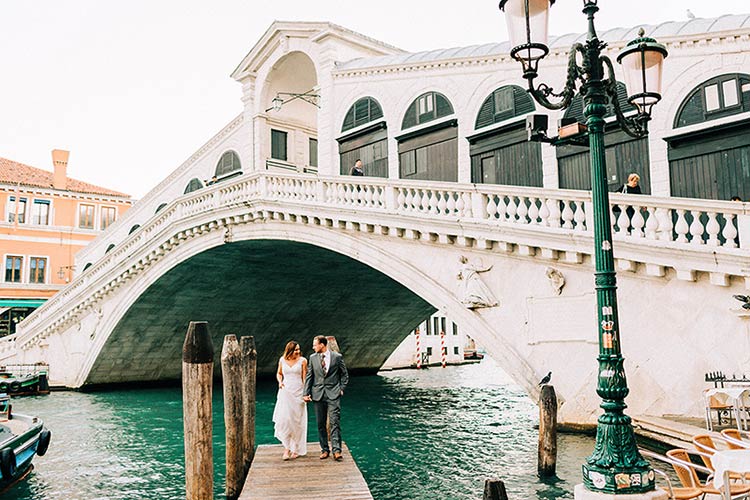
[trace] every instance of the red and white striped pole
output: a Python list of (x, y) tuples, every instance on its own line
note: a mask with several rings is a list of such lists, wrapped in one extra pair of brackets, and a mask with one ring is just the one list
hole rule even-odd
[(416, 346), (416, 367), (417, 369), (421, 369), (421, 353), (420, 336), (420, 332), (419, 328), (415, 328)]
[(441, 349), (442, 357), (441, 361), (442, 369), (446, 367), (447, 356), (447, 352), (445, 344), (445, 332), (441, 330), (440, 334), (441, 340)]

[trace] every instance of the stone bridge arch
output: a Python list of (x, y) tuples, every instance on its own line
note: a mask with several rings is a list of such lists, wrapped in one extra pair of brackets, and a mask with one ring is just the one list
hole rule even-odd
[[(497, 336), (495, 328), (481, 312), (473, 312), (462, 306), (455, 292), (441, 283), (447, 277), (436, 277), (373, 242), (314, 226), (268, 221), (233, 229), (232, 243), (225, 243), (222, 233), (215, 231), (191, 240), (162, 263), (154, 264), (147, 273), (121, 292), (104, 320), (90, 334), (95, 337), (77, 376), (76, 385), (102, 384), (115, 382), (179, 378), (181, 345), (187, 321), (209, 319), (217, 350), (225, 333), (254, 334), (259, 344), (259, 371), (272, 372), (281, 347), (290, 337), (305, 343), (316, 333), (334, 334), (345, 348), (354, 371), (375, 372), (413, 326), (437, 309), (443, 310), (480, 343), (491, 347), (493, 354), (516, 380), (531, 391), (538, 375), (510, 343)], [(327, 282), (331, 294), (310, 299), (310, 304), (327, 306), (322, 311), (310, 311), (310, 305), (300, 307), (305, 314), (284, 316), (304, 299), (304, 294), (289, 288), (296, 285), (289, 278), (303, 267), (307, 274), (301, 279), (313, 285), (305, 288), (306, 293)], [(253, 309), (254, 296), (236, 297), (244, 282), (258, 271), (267, 273), (263, 293), (272, 294), (262, 301), (262, 310)], [(221, 314), (229, 314), (234, 307), (239, 321), (220, 322), (210, 311), (222, 302), (231, 303), (230, 310), (218, 308)], [(243, 318), (262, 318), (261, 324), (241, 325)], [(238, 283), (223, 281), (227, 274), (237, 275)], [(290, 327), (297, 320), (311, 322), (294, 329)], [(254, 266), (243, 271), (231, 268), (237, 264)], [(222, 290), (217, 299), (208, 295), (211, 289)], [(268, 310), (265, 305), (279, 303), (278, 309)], [(213, 274), (218, 280), (205, 280)], [(249, 313), (243, 315), (243, 303)], [(203, 273), (195, 271), (205, 265)], [(452, 275), (457, 269), (445, 270)], [(342, 304), (338, 299), (349, 296)], [(294, 259), (302, 261), (295, 267)]]

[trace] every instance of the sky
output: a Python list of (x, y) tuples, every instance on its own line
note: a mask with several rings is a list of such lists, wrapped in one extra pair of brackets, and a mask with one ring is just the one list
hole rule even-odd
[[(411, 52), (507, 40), (504, 18), (496, 0), (437, 1), (433, 0), (380, 0), (376, 2), (319, 0), (128, 0), (1, 0), (0, 5), (0, 156), (51, 171), (51, 149), (70, 149), (68, 176), (141, 197), (170, 173), (241, 111), (241, 87), (229, 75), (274, 20), (330, 21)], [(599, 0), (596, 30), (686, 20), (688, 8), (697, 18), (750, 13), (748, 0)], [(559, 0), (552, 8), (549, 33), (556, 35), (586, 30), (581, 0)]]

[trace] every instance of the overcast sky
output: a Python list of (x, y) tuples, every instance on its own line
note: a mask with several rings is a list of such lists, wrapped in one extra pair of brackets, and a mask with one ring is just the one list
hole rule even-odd
[[(50, 150), (58, 148), (71, 150), (68, 172), (70, 176), (141, 197), (241, 111), (240, 85), (228, 76), (274, 20), (330, 21), (409, 51), (416, 51), (506, 40), (505, 22), (495, 0), (436, 1), (432, 0), (380, 0), (376, 2), (319, 0), (128, 0), (1, 0), (0, 5), (0, 156), (51, 170)], [(600, 0), (597, 30), (687, 19), (687, 8), (697, 17), (750, 13), (748, 0)], [(550, 32), (556, 34), (586, 31), (581, 0), (559, 0), (553, 8)]]

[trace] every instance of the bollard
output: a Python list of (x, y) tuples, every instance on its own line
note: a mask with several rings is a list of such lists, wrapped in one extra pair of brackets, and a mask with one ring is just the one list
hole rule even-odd
[(538, 462), (538, 475), (541, 477), (547, 477), (554, 476), (556, 472), (557, 440), (557, 401), (554, 387), (550, 385), (542, 385), (539, 403), (540, 416), (539, 421)]
[(503, 481), (498, 479), (487, 479), (485, 482), (483, 497), (483, 500), (508, 500), (508, 498)]
[(245, 468), (243, 450), (243, 414), (241, 356), (240, 345), (235, 335), (225, 335), (221, 356), (221, 362), (223, 386), (225, 432), (226, 440), (226, 478), (225, 495), (228, 500), (236, 500), (240, 495), (244, 479)]
[(247, 474), (254, 457), (255, 443), (256, 386), (256, 376), (257, 354), (253, 336), (243, 336), (240, 340), (241, 362), (242, 409), (243, 463), (243, 481)]
[(186, 480), (186, 500), (211, 500), (213, 496), (213, 460), (212, 437), (212, 389), (214, 352), (206, 322), (190, 322), (183, 346), (182, 359), (183, 412)]

